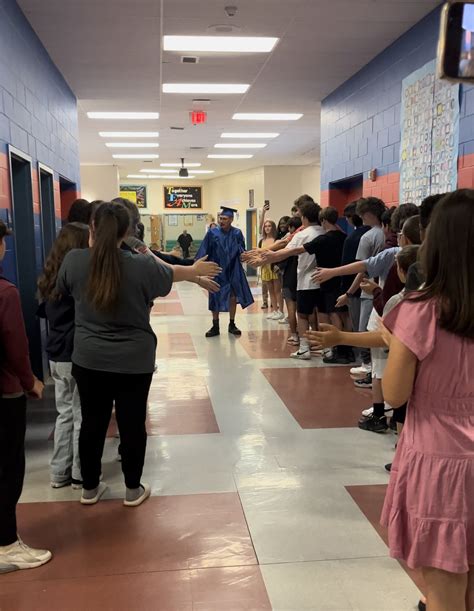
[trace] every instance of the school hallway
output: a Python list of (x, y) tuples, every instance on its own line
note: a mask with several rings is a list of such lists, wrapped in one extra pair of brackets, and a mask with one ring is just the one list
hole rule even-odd
[(362, 409), (370, 405), (370, 396), (354, 388), (346, 367), (323, 366), (319, 357), (307, 362), (290, 360), (287, 327), (265, 319), (259, 295), (246, 313), (238, 311), (236, 322), (244, 333), (240, 339), (227, 335), (227, 315), (222, 316), (220, 338), (205, 339), (204, 334), (210, 325), (206, 294), (196, 285), (182, 284), (156, 303), (151, 321), (158, 338), (158, 371), (154, 377), (149, 399), (147, 455), (143, 480), (152, 484), (152, 497), (137, 509), (123, 507), (124, 487), (113, 422), (110, 428), (103, 459), (103, 478), (109, 488), (99, 504), (88, 507), (79, 505), (80, 492), (67, 488), (52, 490), (48, 479), (55, 412), (51, 386), (43, 403), (30, 405), (27, 439), (27, 476), (18, 512), (20, 534), (29, 545), (50, 548), (54, 559), (38, 569), (2, 575), (0, 611), (46, 610), (263, 611), (324, 611), (401, 611), (415, 608), (420, 594), (413, 580), (397, 562), (388, 558), (386, 535), (377, 524), (388, 478), (383, 466), (392, 460), (396, 435), (375, 435), (355, 428)]

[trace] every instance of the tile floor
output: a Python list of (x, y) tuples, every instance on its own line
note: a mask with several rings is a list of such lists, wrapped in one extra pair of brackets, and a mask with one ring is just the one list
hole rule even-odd
[(210, 340), (203, 337), (210, 323), (205, 294), (196, 286), (182, 284), (154, 307), (152, 322), (159, 339), (158, 366), (150, 394), (148, 451), (144, 477), (152, 486), (152, 498), (140, 508), (130, 510), (122, 507), (123, 485), (113, 424), (104, 450), (103, 475), (110, 488), (100, 505), (83, 508), (78, 502), (79, 492), (49, 488), (48, 465), (54, 416), (50, 399), (31, 406), (27, 439), (27, 476), (19, 510), (20, 533), (30, 544), (49, 546), (55, 554), (51, 563), (39, 569), (0, 576), (0, 611), (129, 611), (306, 611), (407, 611), (416, 607), (419, 592), (411, 576), (396, 562), (388, 558), (383, 531), (376, 523), (388, 478), (382, 466), (393, 457), (394, 436), (364, 433), (353, 426), (371, 398), (356, 392), (347, 376), (347, 368), (323, 367), (320, 359), (300, 363), (289, 358), (285, 328), (267, 320), (258, 303), (236, 319), (244, 334), (239, 340), (224, 333)]

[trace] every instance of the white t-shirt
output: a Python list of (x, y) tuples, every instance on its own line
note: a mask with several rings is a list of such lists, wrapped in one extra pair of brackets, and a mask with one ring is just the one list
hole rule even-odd
[[(320, 285), (312, 280), (311, 276), (314, 272), (317, 266), (316, 257), (306, 252), (298, 256), (297, 281), (297, 291), (319, 289)], [(301, 246), (306, 243), (311, 241), (325, 233), (322, 227), (318, 225), (312, 225), (295, 234), (287, 248), (293, 248)]]

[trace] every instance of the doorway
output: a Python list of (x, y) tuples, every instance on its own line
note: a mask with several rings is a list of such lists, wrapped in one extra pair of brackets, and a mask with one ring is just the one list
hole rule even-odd
[(56, 236), (56, 221), (54, 199), (54, 194), (53, 171), (39, 162), (38, 166), (41, 218), (43, 253), (43, 261), (45, 261), (50, 251)]
[(41, 264), (40, 245), (36, 244), (35, 229), (40, 229), (40, 218), (35, 219), (33, 205), (32, 182), (32, 169), (31, 158), (10, 145), (9, 150), (10, 176), (11, 182), (13, 221), (17, 275), (18, 286), (29, 344), (31, 365), (34, 373), (38, 378), (43, 379), (43, 367), (40, 324), (36, 316), (37, 304), (36, 294), (37, 272)]
[[(258, 243), (258, 229), (257, 214), (257, 210), (253, 209), (246, 211), (246, 246), (247, 250), (253, 249), (257, 247)], [(257, 270), (251, 266), (247, 266), (247, 276), (252, 277), (257, 276)]]
[(341, 217), (342, 217), (338, 223), (345, 232), (350, 232), (351, 228), (347, 222), (342, 216), (343, 211), (346, 205), (362, 197), (363, 193), (363, 173), (352, 177), (330, 183), (329, 188), (329, 205), (337, 209)]
[(72, 204), (78, 197), (77, 187), (76, 183), (62, 176), (59, 177), (60, 196), (61, 218), (64, 222), (66, 221)]

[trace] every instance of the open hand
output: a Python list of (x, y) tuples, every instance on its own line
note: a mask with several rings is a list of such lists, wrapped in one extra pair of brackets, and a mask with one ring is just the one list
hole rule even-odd
[(380, 285), (372, 280), (368, 279), (364, 279), (361, 283), (360, 288), (367, 293), (371, 295), (373, 295), (376, 289), (381, 287), (380, 286)]
[(317, 268), (312, 276), (312, 280), (315, 282), (322, 283), (326, 282), (334, 277), (335, 277), (332, 269), (322, 268)]
[(206, 290), (211, 293), (215, 293), (219, 291), (221, 287), (220, 286), (219, 284), (212, 279), (204, 276), (202, 276), (198, 278), (198, 285), (205, 289)]
[(308, 331), (305, 335), (308, 339), (310, 344), (318, 349), (324, 349), (333, 347), (341, 343), (341, 332), (337, 327), (328, 324), (320, 323), (318, 331)]
[(196, 276), (204, 276), (210, 278), (214, 278), (221, 273), (222, 270), (217, 263), (211, 261), (207, 261), (208, 256), (207, 255), (199, 259), (195, 262), (193, 266)]
[(336, 303), (336, 307), (339, 308), (348, 305), (349, 298), (348, 297), (345, 293), (338, 298), (338, 299)]

